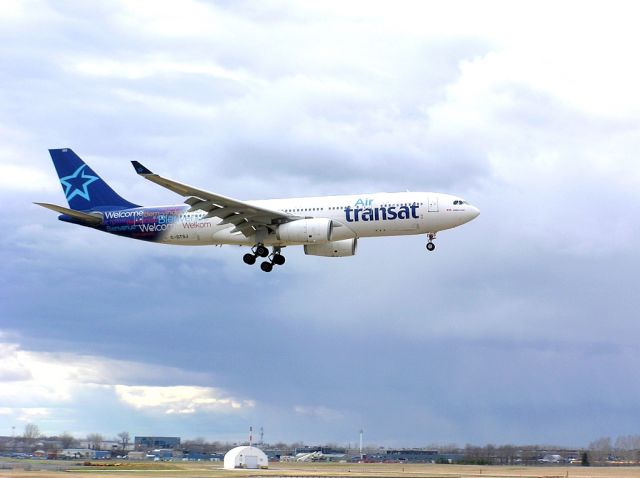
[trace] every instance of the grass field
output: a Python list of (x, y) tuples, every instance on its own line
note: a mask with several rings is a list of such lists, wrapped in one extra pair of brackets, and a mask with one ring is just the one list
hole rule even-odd
[(528, 478), (640, 478), (640, 467), (611, 467), (551, 466), (528, 467), (454, 465), (348, 464), (331, 464), (273, 463), (268, 470), (224, 470), (221, 463), (185, 463), (181, 462), (169, 463), (96, 462), (96, 466), (84, 466), (75, 462), (63, 461), (32, 461), (0, 462), (0, 477), (41, 478), (94, 478), (98, 475), (116, 475), (120, 478), (134, 477), (139, 478), (149, 477), (184, 478), (270, 478), (291, 477), (362, 478)]

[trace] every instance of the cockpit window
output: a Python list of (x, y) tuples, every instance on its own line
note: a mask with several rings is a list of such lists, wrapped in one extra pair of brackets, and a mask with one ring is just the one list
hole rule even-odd
[(460, 200), (454, 200), (453, 204), (455, 205), (459, 205), (468, 204), (466, 201)]

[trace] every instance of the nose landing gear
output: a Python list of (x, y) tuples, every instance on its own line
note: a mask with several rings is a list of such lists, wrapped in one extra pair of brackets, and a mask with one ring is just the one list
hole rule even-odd
[(426, 248), (428, 251), (432, 251), (435, 250), (435, 244), (433, 243), (433, 239), (434, 241), (436, 237), (436, 233), (428, 233), (427, 235), (428, 239), (428, 243), (426, 244)]

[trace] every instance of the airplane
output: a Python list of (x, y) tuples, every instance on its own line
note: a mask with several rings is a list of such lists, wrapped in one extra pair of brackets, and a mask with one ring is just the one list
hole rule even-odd
[(254, 265), (258, 257), (266, 259), (260, 264), (261, 271), (270, 272), (274, 265), (283, 265), (286, 261), (281, 249), (288, 246), (303, 246), (306, 255), (340, 257), (355, 255), (359, 238), (427, 234), (426, 250), (433, 251), (437, 232), (465, 224), (480, 215), (479, 209), (458, 196), (431, 192), (401, 192), (242, 201), (193, 187), (155, 174), (137, 161), (132, 161), (136, 173), (144, 178), (186, 198), (182, 205), (144, 207), (130, 202), (120, 196), (77, 155), (69, 148), (49, 150), (69, 207), (37, 202), (35, 204), (60, 213), (59, 220), (130, 238), (159, 243), (179, 245), (234, 245), (251, 247), (251, 252), (243, 255), (243, 262)]

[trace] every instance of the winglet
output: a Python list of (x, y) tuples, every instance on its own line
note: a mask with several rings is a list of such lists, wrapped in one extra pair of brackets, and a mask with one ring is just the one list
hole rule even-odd
[(134, 160), (135, 161), (131, 161), (133, 165), (136, 172), (140, 175), (149, 175), (153, 174), (151, 171), (139, 162)]

